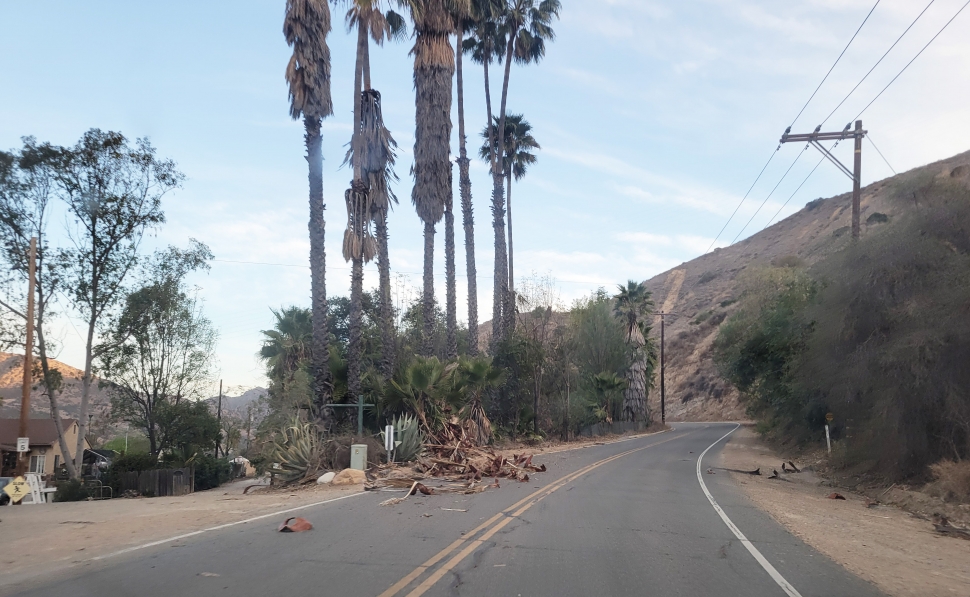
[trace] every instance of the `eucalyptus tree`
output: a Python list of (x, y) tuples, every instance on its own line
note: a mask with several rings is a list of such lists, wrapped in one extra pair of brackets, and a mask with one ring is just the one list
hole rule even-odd
[[(508, 282), (510, 291), (515, 293), (513, 259), (512, 209), (511, 202), (512, 182), (513, 178), (517, 181), (524, 177), (530, 165), (536, 163), (537, 159), (532, 150), (542, 149), (531, 133), (532, 129), (531, 123), (525, 120), (522, 114), (508, 114), (503, 136), (506, 150), (503, 168), (506, 181), (508, 242), (508, 262), (509, 278)], [(481, 135), (485, 142), (478, 153), (483, 160), (489, 160), (492, 152), (496, 151), (494, 145), (496, 141), (491, 128), (486, 126)], [(497, 118), (491, 124), (497, 128)], [(491, 140), (492, 146), (488, 146)]]
[[(554, 39), (555, 35), (550, 25), (559, 15), (562, 3), (558, 0), (497, 0), (494, 18), (495, 39), (504, 43), (504, 55), (499, 55), (499, 60), (504, 60), (504, 71), (498, 119), (497, 131), (505, 131), (506, 112), (512, 60), (521, 64), (537, 63), (545, 54), (545, 42)], [(490, 160), (493, 183), (492, 201), (493, 229), (495, 233), (495, 279), (496, 287), (493, 297), (493, 335), (497, 332), (503, 338), (509, 324), (514, 324), (514, 298), (508, 287), (508, 257), (505, 247), (505, 204), (503, 195), (505, 143), (503, 135), (496, 135), (497, 143)], [(493, 114), (487, 92), (488, 116), (490, 123)], [(490, 53), (484, 56), (487, 65)]]
[[(382, 122), (380, 93), (371, 88), (369, 53), (369, 39), (381, 46), (386, 38), (403, 36), (405, 29), (403, 18), (392, 10), (385, 11), (378, 0), (353, 0), (346, 16), (348, 28), (357, 31), (357, 52), (355, 64), (354, 113), (353, 135), (347, 157), (354, 167), (351, 188), (345, 192), (348, 221), (344, 236), (343, 257), (352, 262), (350, 328), (348, 351), (348, 390), (352, 396), (360, 395), (361, 388), (363, 264), (378, 256), (383, 350), (381, 371), (388, 378), (393, 367), (394, 343), (393, 316), (390, 303), (389, 255), (387, 245), (387, 217), (392, 201), (397, 202), (389, 183), (395, 177), (393, 170), (395, 141)], [(377, 228), (376, 238), (372, 226)]]
[(454, 31), (453, 15), (468, 5), (468, 0), (403, 0), (410, 12), (414, 26), (415, 42), (413, 47), (416, 120), (413, 173), (412, 201), (420, 218), (424, 222), (423, 315), (423, 355), (430, 355), (432, 351), (434, 320), (434, 293), (433, 260), (435, 227), (450, 207), (452, 194), (452, 179), (450, 154), (452, 87), (455, 65), (455, 54), (450, 45), (449, 37)]
[(332, 114), (330, 51), (326, 41), (331, 29), (330, 10), (326, 0), (287, 0), (283, 28), (284, 37), (294, 51), (285, 70), (289, 90), (290, 116), (295, 119), (303, 118), (309, 175), (309, 220), (311, 291), (311, 303), (313, 334), (312, 367), (314, 404), (319, 422), (328, 428), (332, 420), (332, 411), (327, 407), (332, 397), (332, 381), (329, 365), (329, 343), (327, 323), (325, 228), (322, 174), (321, 120)]
[[(204, 397), (211, 379), (217, 333), (202, 311), (201, 304), (187, 283), (186, 276), (195, 271), (207, 271), (213, 255), (206, 245), (194, 241), (187, 251), (172, 247), (158, 253), (144, 266), (139, 287), (125, 296), (123, 308), (108, 330), (106, 348), (98, 355), (103, 378), (108, 384), (113, 414), (144, 431), (148, 438), (152, 454), (171, 447), (172, 415), (181, 407)], [(218, 436), (218, 425), (213, 435)]]
[(86, 324), (85, 355), (75, 466), (81, 468), (89, 419), (88, 415), (94, 363), (105, 346), (98, 346), (96, 332), (104, 316), (109, 314), (125, 297), (125, 280), (138, 262), (141, 241), (145, 233), (160, 226), (165, 220), (161, 205), (161, 197), (179, 186), (184, 178), (172, 161), (158, 158), (148, 139), (138, 139), (133, 145), (120, 133), (90, 129), (76, 145), (64, 153), (64, 159), (57, 171), (58, 181), (69, 216), (68, 233), (72, 246), (64, 262), (64, 281), (71, 303), (81, 314)]
[[(26, 303), (28, 288), (29, 271), (28, 256), (31, 237), (36, 238), (35, 305), (34, 321), (37, 338), (36, 349), (41, 368), (41, 385), (48, 398), (61, 452), (66, 455), (70, 453), (62, 423), (59, 401), (62, 379), (59, 371), (50, 366), (48, 354), (51, 350), (46, 331), (56, 294), (63, 291), (61, 287), (61, 255), (50, 244), (47, 232), (51, 203), (56, 197), (56, 172), (63, 159), (63, 150), (27, 137), (21, 150), (6, 152), (0, 151), (0, 259), (3, 263), (5, 299), (0, 302), (6, 313), (5, 319), (12, 325), (11, 337), (5, 337), (4, 341), (20, 343), (23, 327), (26, 323), (26, 310), (17, 303)], [(67, 459), (64, 463), (71, 478), (79, 476), (72, 459)]]
[(618, 286), (618, 293), (615, 297), (614, 315), (622, 322), (625, 340), (630, 350), (630, 362), (626, 372), (627, 384), (624, 390), (623, 411), (623, 419), (631, 421), (645, 420), (647, 415), (648, 369), (652, 378), (651, 353), (652, 347), (648, 340), (650, 327), (646, 324), (654, 305), (651, 299), (651, 294), (642, 283), (631, 280), (624, 286)]

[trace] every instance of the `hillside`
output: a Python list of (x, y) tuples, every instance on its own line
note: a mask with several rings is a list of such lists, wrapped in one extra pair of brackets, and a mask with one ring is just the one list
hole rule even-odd
[[(645, 283), (653, 294), (658, 309), (677, 314), (667, 319), (667, 417), (677, 420), (734, 419), (746, 416), (736, 391), (719, 377), (714, 367), (711, 349), (721, 323), (732, 313), (739, 293), (737, 276), (747, 268), (789, 262), (803, 263), (810, 267), (842, 250), (850, 240), (851, 194), (847, 193), (828, 199), (812, 201), (802, 210), (741, 242), (709, 253), (650, 279)], [(919, 181), (944, 180), (970, 187), (970, 151), (874, 183), (862, 189), (861, 216), (863, 237), (881, 227), (892, 227), (896, 218), (914, 210), (931, 198), (923, 196)], [(654, 390), (650, 403), (659, 409), (659, 393)], [(659, 317), (655, 323), (655, 332), (659, 332)]]
[[(248, 406), (255, 402), (268, 393), (267, 389), (262, 387), (256, 387), (248, 390), (239, 395), (235, 396), (223, 395), (222, 400), (222, 412), (234, 414), (241, 417), (245, 417)], [(215, 412), (219, 402), (218, 395), (207, 399), (207, 401), (212, 407)]]
[[(6, 418), (19, 416), (22, 389), (23, 355), (0, 352), (0, 417)], [(55, 360), (50, 359), (50, 366), (61, 373), (63, 378), (63, 389), (59, 397), (59, 404), (63, 418), (77, 418), (79, 410), (81, 397), (83, 371)], [(39, 387), (35, 384), (31, 394), (31, 418), (50, 417), (50, 402)], [(96, 416), (111, 405), (106, 392), (98, 388), (97, 378), (92, 387), (92, 411)]]

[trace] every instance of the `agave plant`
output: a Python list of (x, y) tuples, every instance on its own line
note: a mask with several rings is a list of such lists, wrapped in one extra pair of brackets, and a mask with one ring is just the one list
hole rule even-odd
[(295, 419), (293, 423), (281, 429), (278, 437), (274, 437), (269, 447), (271, 460), (279, 463), (283, 472), (281, 476), (283, 482), (287, 483), (306, 479), (312, 476), (321, 469), (323, 462), (325, 443), (317, 428), (312, 424)]
[[(419, 422), (415, 416), (409, 414), (405, 414), (394, 418), (392, 424), (395, 431), (394, 435), (397, 445), (394, 449), (394, 456), (396, 461), (403, 462), (411, 461), (417, 458), (423, 450), (425, 435), (421, 432)], [(382, 438), (385, 438), (385, 433), (381, 432)]]

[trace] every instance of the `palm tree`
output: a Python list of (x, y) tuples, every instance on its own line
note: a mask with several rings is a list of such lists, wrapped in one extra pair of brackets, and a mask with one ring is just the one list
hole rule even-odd
[[(383, 124), (379, 92), (371, 88), (369, 56), (369, 37), (381, 46), (386, 38), (404, 34), (404, 20), (391, 10), (383, 11), (378, 0), (354, 0), (346, 16), (349, 30), (357, 29), (358, 39), (355, 70), (354, 109), (354, 130), (349, 151), (345, 160), (353, 162), (353, 182), (345, 193), (348, 221), (344, 236), (343, 257), (352, 263), (348, 358), (348, 390), (351, 396), (361, 395), (363, 265), (379, 254), (382, 338), (383, 342), (382, 372), (388, 376), (392, 368), (394, 348), (393, 327), (390, 299), (390, 283), (386, 221), (391, 202), (397, 200), (390, 188), (389, 179), (395, 178), (393, 170), (395, 142)], [(376, 239), (371, 228), (372, 224), (378, 228)]]
[(652, 379), (652, 346), (648, 341), (649, 328), (645, 323), (654, 305), (651, 299), (651, 294), (642, 283), (630, 280), (626, 286), (619, 285), (614, 312), (622, 322), (627, 343), (631, 351), (631, 363), (626, 375), (628, 384), (624, 392), (623, 411), (623, 419), (631, 421), (647, 420), (648, 369)]
[(594, 411), (599, 418), (609, 424), (613, 423), (616, 409), (614, 400), (617, 392), (624, 389), (626, 385), (626, 381), (618, 377), (615, 373), (605, 371), (592, 376), (590, 381), (594, 394), (597, 398), (598, 404)]
[(455, 57), (447, 37), (454, 31), (453, 15), (467, 5), (467, 0), (404, 0), (404, 4), (409, 8), (414, 25), (415, 43), (412, 52), (414, 56), (414, 80), (416, 95), (416, 126), (414, 152), (412, 201), (420, 218), (424, 222), (423, 331), (422, 353), (429, 356), (433, 351), (434, 301), (433, 259), (435, 226), (451, 207), (452, 181), (450, 155), (452, 84), (455, 66)]
[(333, 113), (330, 89), (330, 55), (326, 40), (331, 28), (329, 7), (326, 0), (287, 0), (283, 31), (287, 44), (293, 47), (293, 53), (286, 69), (286, 77), (289, 89), (290, 115), (294, 120), (303, 116), (309, 173), (309, 194), (310, 214), (309, 223), (312, 315), (312, 368), (314, 401), (319, 422), (325, 427), (329, 427), (332, 420), (332, 412), (327, 406), (332, 398), (332, 383), (328, 362), (329, 355), (327, 321), (325, 229), (322, 177), (321, 120)]
[[(494, 61), (500, 61), (503, 55), (504, 41), (499, 37), (497, 17), (501, 3), (494, 0), (480, 0), (476, 5), (477, 10), (469, 31), (472, 35), (462, 43), (463, 52), (471, 55), (473, 61), (482, 65), (484, 73), (484, 84), (487, 116), (486, 123), (491, 131), (492, 112), (489, 66)], [(496, 225), (504, 226), (504, 212), (496, 214), (496, 201), (493, 188), (492, 206), (495, 255), (493, 275), (493, 305), (492, 332), (490, 342), (493, 353), (501, 337), (502, 325), (502, 310), (507, 292), (507, 250), (504, 229), (496, 229)], [(489, 156), (491, 169), (494, 173), (496, 167), (494, 153)], [(503, 210), (502, 206), (498, 204), (498, 209)]]
[(312, 318), (310, 310), (293, 306), (277, 310), (271, 310), (276, 319), (273, 330), (262, 330), (263, 342), (258, 355), (266, 362), (268, 378), (276, 382), (281, 382), (311, 359), (313, 339), (312, 332)]
[(468, 331), (468, 354), (473, 356), (478, 354), (478, 316), (477, 293), (477, 270), (475, 258), (474, 223), (469, 166), (469, 160), (467, 156), (465, 128), (462, 62), (465, 34), (474, 26), (476, 16), (482, 13), (480, 0), (474, 3), (470, 12), (456, 15), (456, 81), (459, 136), (459, 156), (458, 160), (460, 183), (459, 182), (465, 242), (466, 269), (468, 289), (467, 305)]
[[(499, 61), (504, 60), (505, 64), (497, 131), (505, 131), (507, 102), (511, 65), (513, 60), (522, 64), (537, 63), (545, 55), (545, 41), (554, 39), (555, 35), (549, 24), (559, 15), (562, 3), (558, 0), (498, 0), (494, 20), (495, 28), (493, 39), (504, 42), (504, 56), (499, 55)], [(503, 193), (504, 168), (506, 148), (503, 135), (496, 135), (497, 143), (490, 159), (493, 181), (492, 203), (493, 227), (495, 234), (495, 278), (496, 288), (493, 298), (493, 335), (504, 336), (506, 322), (514, 321), (514, 300), (508, 290), (508, 256), (505, 246), (505, 207)], [(486, 66), (486, 87), (488, 87), (487, 65), (492, 55), (486, 51), (483, 62)], [(486, 91), (489, 123), (493, 114), (490, 104), (490, 92)]]
[(461, 396), (464, 402), (459, 414), (470, 439), (476, 444), (481, 446), (487, 444), (491, 441), (492, 433), (491, 425), (483, 405), (483, 399), (487, 391), (498, 386), (503, 382), (504, 370), (498, 367), (493, 367), (491, 359), (485, 358), (463, 358), (458, 361), (458, 367), (455, 372), (454, 391)]
[[(513, 176), (517, 182), (527, 173), (528, 167), (536, 162), (538, 158), (529, 150), (542, 149), (531, 134), (532, 129), (531, 124), (525, 120), (522, 114), (508, 114), (506, 120), (504, 139), (506, 150), (504, 162), (504, 167), (507, 189), (507, 215), (508, 237), (509, 291), (514, 294), (512, 219), (511, 196)], [(485, 142), (478, 153), (482, 159), (487, 161), (492, 153), (496, 151), (494, 140), (490, 148), (489, 141), (492, 136), (490, 127), (486, 127), (481, 135)], [(493, 126), (497, 127), (498, 119), (494, 118)]]

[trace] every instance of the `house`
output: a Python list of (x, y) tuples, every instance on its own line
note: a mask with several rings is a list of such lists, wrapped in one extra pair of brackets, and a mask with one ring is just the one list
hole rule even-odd
[[(64, 459), (61, 451), (54, 419), (28, 419), (29, 457), (29, 472), (35, 472), (45, 475), (53, 475)], [(16, 442), (19, 435), (19, 419), (0, 419), (0, 476), (12, 473), (17, 461)], [(73, 419), (62, 419), (61, 421), (71, 458), (74, 458), (79, 430), (78, 420)], [(90, 449), (86, 440), (83, 448)]]

